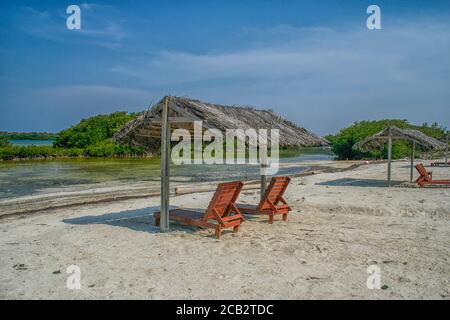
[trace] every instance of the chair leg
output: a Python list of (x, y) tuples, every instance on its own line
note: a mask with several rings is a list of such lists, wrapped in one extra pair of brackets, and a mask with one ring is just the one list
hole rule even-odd
[(233, 229), (233, 233), (237, 233), (239, 229), (239, 226), (235, 226)]
[(285, 222), (287, 221), (287, 218), (288, 214), (283, 214), (282, 220)]
[(160, 226), (160, 218), (158, 217), (159, 218), (155, 217), (154, 220), (155, 218), (155, 226)]
[(221, 235), (221, 227), (219, 224), (217, 227), (216, 225), (215, 232), (215, 237), (218, 239), (220, 239)]
[(273, 224), (274, 220), (274, 215), (273, 214), (269, 214), (269, 224)]

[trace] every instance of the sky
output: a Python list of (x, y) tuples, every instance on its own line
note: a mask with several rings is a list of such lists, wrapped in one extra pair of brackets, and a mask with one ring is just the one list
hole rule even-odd
[[(185, 96), (209, 102), (233, 105), (249, 105), (261, 109), (270, 109), (320, 135), (334, 133), (356, 121), (395, 118), (405, 119), (417, 124), (436, 122), (450, 128), (450, 0), (417, 1), (339, 0), (312, 1), (266, 0), (100, 1), (90, 2), (62, 1), (1, 1), (0, 14), (0, 131), (43, 131), (56, 132), (68, 127), (89, 116), (117, 111), (141, 111), (167, 94)], [(66, 27), (67, 7), (73, 3), (81, 8), (81, 30), (70, 30)], [(369, 30), (366, 25), (368, 5), (377, 4), (381, 10), (381, 30)]]

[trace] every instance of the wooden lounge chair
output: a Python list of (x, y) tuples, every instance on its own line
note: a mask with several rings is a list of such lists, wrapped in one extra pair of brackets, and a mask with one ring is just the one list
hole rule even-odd
[(422, 187), (426, 185), (449, 185), (450, 187), (450, 179), (448, 180), (433, 180), (432, 172), (428, 172), (424, 166), (424, 165), (420, 163), (415, 166), (416, 169), (419, 173), (420, 174), (419, 178), (414, 181), (421, 187)]
[(275, 215), (283, 215), (282, 220), (286, 222), (288, 213), (292, 210), (284, 199), (283, 195), (290, 181), (290, 177), (273, 177), (263, 196), (261, 200), (257, 206), (244, 204), (236, 204), (237, 208), (244, 214), (256, 215), (260, 214), (269, 216), (269, 224), (273, 223)]
[[(243, 182), (230, 182), (219, 184), (214, 195), (205, 211), (201, 212), (187, 209), (174, 209), (169, 211), (169, 218), (170, 220), (196, 226), (216, 229), (215, 230), (215, 236), (220, 239), (222, 228), (233, 228), (233, 232), (237, 232), (241, 223), (244, 219), (240, 212), (235, 206), (235, 202), (243, 186)], [(155, 225), (159, 226), (160, 222), (160, 212), (154, 212)]]

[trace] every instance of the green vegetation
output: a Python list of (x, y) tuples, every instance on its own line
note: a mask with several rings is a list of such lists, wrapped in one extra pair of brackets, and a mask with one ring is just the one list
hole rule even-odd
[(6, 136), (4, 136), (0, 135), (0, 148), (6, 147), (10, 145), (10, 144)]
[(28, 132), (30, 133), (24, 132), (4, 132), (0, 131), (0, 139), (4, 138), (7, 140), (53, 140), (56, 138), (56, 134), (52, 133), (44, 132)]
[(134, 148), (127, 145), (116, 143), (112, 138), (115, 132), (121, 128), (127, 122), (137, 117), (137, 113), (118, 112), (107, 115), (99, 115), (84, 119), (77, 124), (67, 129), (63, 130), (53, 137), (54, 141), (53, 146), (13, 146), (8, 144), (5, 135), (0, 135), (0, 159), (7, 160), (19, 158), (41, 158), (64, 157), (105, 157), (126, 156), (145, 155), (145, 150), (138, 148)]
[(32, 145), (28, 146), (14, 146), (10, 145), (5, 147), (0, 147), (0, 159), (5, 160), (10, 160), (20, 158), (41, 158), (64, 157), (72, 157), (83, 156), (83, 150), (79, 149), (67, 149), (55, 148), (51, 146), (36, 146)]
[(138, 113), (116, 112), (108, 115), (99, 115), (84, 119), (78, 124), (60, 132), (59, 133), (54, 143), (54, 147), (59, 148), (71, 149), (73, 148), (82, 149), (85, 156), (98, 157), (141, 155), (145, 154), (144, 150), (115, 142), (112, 138), (114, 134), (128, 122), (138, 117)]
[[(337, 155), (339, 159), (352, 159), (375, 158), (387, 158), (387, 146), (380, 150), (364, 153), (352, 149), (353, 145), (358, 142), (385, 129), (387, 126), (394, 125), (400, 128), (409, 128), (418, 130), (432, 137), (439, 139), (445, 135), (445, 129), (436, 123), (429, 125), (426, 123), (420, 126), (410, 124), (407, 120), (397, 120), (399, 119), (390, 120), (384, 119), (386, 120), (356, 122), (351, 126), (343, 129), (335, 135), (329, 135), (325, 137), (332, 145), (332, 151)], [(410, 145), (405, 141), (395, 141), (393, 144), (393, 158), (398, 159), (409, 155)]]
[[(46, 133), (12, 133), (0, 132), (0, 159), (7, 160), (22, 158), (84, 157), (107, 157), (138, 156), (145, 155), (145, 151), (140, 148), (135, 148), (115, 142), (112, 138), (115, 132), (129, 121), (135, 119), (139, 114), (123, 112), (116, 112), (108, 115), (98, 115), (82, 120), (77, 124), (56, 134)], [(405, 120), (381, 120), (379, 121), (366, 121), (358, 122), (334, 135), (330, 135), (325, 138), (332, 143), (332, 151), (341, 159), (383, 158), (387, 158), (387, 148), (378, 151), (363, 153), (352, 149), (353, 145), (357, 142), (386, 128), (390, 124), (402, 128), (411, 128), (419, 130), (432, 137), (441, 138), (445, 133), (445, 129), (436, 123), (431, 125), (425, 124), (419, 126), (413, 125)], [(18, 146), (10, 145), (8, 140), (22, 140), (20, 139), (41, 140), (54, 140), (53, 146)], [(395, 141), (393, 147), (393, 159), (409, 156), (409, 143), (402, 141)], [(285, 156), (294, 150), (280, 150)]]
[(76, 147), (79, 148), (85, 148), (92, 145), (103, 142), (111, 138), (115, 132), (119, 130), (125, 124), (136, 117), (137, 115), (133, 113), (129, 114), (125, 112), (116, 112), (108, 115), (98, 115), (82, 120), (77, 124), (67, 129), (60, 131), (54, 143), (55, 147), (70, 148)]

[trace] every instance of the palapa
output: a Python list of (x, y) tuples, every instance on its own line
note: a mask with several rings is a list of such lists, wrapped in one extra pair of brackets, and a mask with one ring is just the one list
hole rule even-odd
[[(195, 121), (202, 121), (202, 126), (204, 130), (211, 129), (217, 129), (224, 133), (229, 129), (240, 129), (244, 130), (251, 129), (279, 129), (279, 143), (280, 147), (303, 147), (324, 146), (328, 146), (328, 141), (288, 120), (270, 110), (259, 110), (252, 107), (242, 106), (228, 106), (204, 102), (183, 97), (169, 96), (169, 108), (170, 112), (169, 117), (175, 117), (182, 118), (192, 123), (183, 122), (171, 123), (172, 128), (183, 128), (192, 131), (192, 124)], [(120, 130), (114, 136), (115, 140), (124, 143), (139, 147), (143, 147), (152, 152), (159, 150), (161, 130), (161, 119), (162, 107), (167, 97), (165, 97), (137, 118), (129, 122)], [(246, 143), (252, 142), (247, 140)]]

